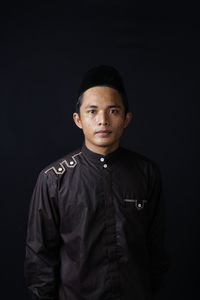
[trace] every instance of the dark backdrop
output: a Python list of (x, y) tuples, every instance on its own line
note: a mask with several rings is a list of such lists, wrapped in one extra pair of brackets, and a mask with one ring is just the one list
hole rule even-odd
[(83, 73), (90, 67), (100, 64), (110, 64), (119, 69), (123, 76), (134, 117), (132, 124), (126, 131), (122, 142), (124, 146), (144, 154), (155, 160), (160, 166), (163, 178), (163, 186), (166, 199), (167, 221), (167, 246), (172, 258), (172, 264), (165, 289), (159, 297), (164, 300), (200, 299), (198, 272), (199, 265), (198, 235), (199, 231), (199, 140), (197, 134), (199, 127), (199, 55), (200, 51), (199, 36), (199, 19), (192, 1), (187, 5), (160, 1), (163, 5), (150, 2), (137, 4), (133, 1), (102, 1), (44, 2), (10, 2), (1, 7), (1, 71), (0, 113), (1, 119), (1, 187), (0, 232), (1, 240), (0, 269), (1, 299), (27, 299), (23, 276), (23, 264), (26, 226), (29, 202), (38, 173), (46, 165), (82, 144), (81, 132), (73, 124), (72, 115), (78, 87)]

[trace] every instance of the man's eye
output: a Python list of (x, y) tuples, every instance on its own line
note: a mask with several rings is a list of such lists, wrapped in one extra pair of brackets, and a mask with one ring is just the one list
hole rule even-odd
[(87, 113), (92, 114), (93, 114), (97, 111), (95, 110), (88, 110)]
[(112, 114), (117, 114), (119, 111), (115, 109), (111, 109), (110, 112)]

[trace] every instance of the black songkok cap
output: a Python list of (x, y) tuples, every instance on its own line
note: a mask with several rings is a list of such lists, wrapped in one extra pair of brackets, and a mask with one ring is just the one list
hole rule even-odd
[(122, 78), (118, 70), (111, 66), (106, 65), (102, 65), (93, 68), (87, 71), (83, 77), (78, 93), (78, 97), (83, 94), (86, 90), (92, 87), (99, 86), (106, 86), (111, 87), (119, 91), (119, 92), (122, 96), (122, 100), (125, 107), (125, 110), (128, 111), (128, 102), (127, 97)]

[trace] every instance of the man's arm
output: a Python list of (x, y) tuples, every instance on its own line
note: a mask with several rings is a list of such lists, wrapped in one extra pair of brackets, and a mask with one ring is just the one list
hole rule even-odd
[(48, 174), (41, 172), (38, 178), (32, 197), (30, 205), (28, 223), (26, 245), (26, 254), (24, 267), (26, 284), (29, 290), (31, 300), (57, 300), (59, 276), (59, 251), (60, 247), (59, 224), (59, 217), (57, 207), (56, 182)]
[(149, 260), (149, 265), (152, 288), (155, 292), (160, 289), (163, 283), (165, 274), (168, 269), (169, 265), (169, 258), (165, 250), (165, 205), (162, 192), (161, 176), (158, 168), (155, 164), (150, 172), (149, 189), (149, 224), (148, 237), (147, 244), (148, 242)]

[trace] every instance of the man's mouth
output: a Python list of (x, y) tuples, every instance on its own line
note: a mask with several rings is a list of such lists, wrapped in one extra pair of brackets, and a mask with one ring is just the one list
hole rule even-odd
[(97, 131), (95, 134), (102, 137), (106, 137), (112, 132), (107, 130), (103, 130), (101, 131)]

